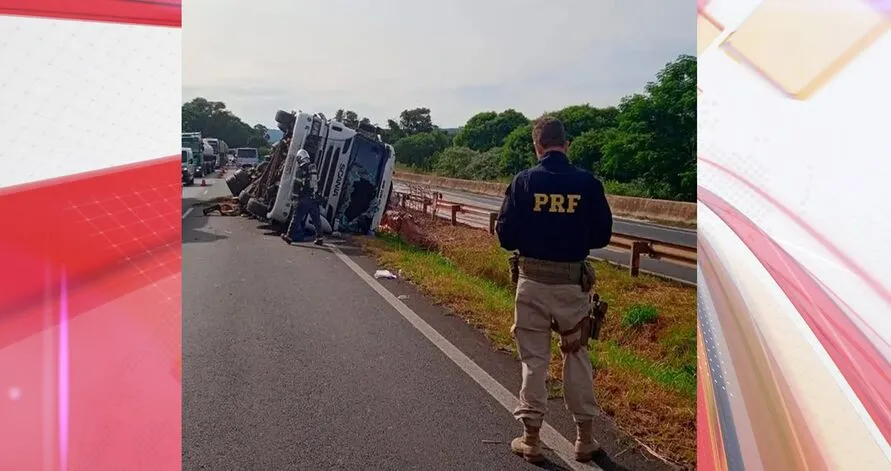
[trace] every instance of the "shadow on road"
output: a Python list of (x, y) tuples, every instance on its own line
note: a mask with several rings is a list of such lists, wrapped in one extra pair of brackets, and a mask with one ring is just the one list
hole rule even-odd
[(630, 471), (629, 468), (622, 466), (617, 463), (610, 457), (604, 452), (601, 452), (594, 457), (594, 462), (605, 471)]
[(182, 244), (214, 242), (228, 237), (204, 230), (208, 223), (208, 217), (202, 214), (205, 202), (196, 198), (183, 198), (183, 210), (188, 211), (191, 207), (191, 212), (182, 221)]
[[(594, 463), (605, 471), (630, 471), (629, 469), (617, 464), (602, 451), (595, 456)], [(554, 471), (567, 471), (571, 469), (558, 458), (549, 458), (544, 462), (535, 464), (536, 467), (543, 470)]]
[[(547, 460), (541, 463), (534, 464), (534, 466), (538, 468), (543, 470), (554, 471), (569, 471), (572, 469), (567, 466), (563, 464), (557, 459), (553, 460), (549, 458)], [(520, 459), (519, 457), (516, 458)]]

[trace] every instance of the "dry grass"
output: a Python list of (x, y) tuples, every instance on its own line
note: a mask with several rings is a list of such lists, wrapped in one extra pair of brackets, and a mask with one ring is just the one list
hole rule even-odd
[[(655, 277), (642, 275), (634, 279), (628, 275), (626, 270), (604, 262), (596, 262), (595, 267), (597, 275), (597, 293), (610, 304), (609, 318), (603, 329), (603, 338), (616, 342), (620, 346), (628, 348), (644, 358), (654, 362), (662, 362), (674, 368), (692, 368), (691, 376), (695, 370), (696, 358), (696, 302), (695, 289)], [(500, 248), (492, 236), (483, 231), (443, 224), (431, 225), (426, 228), (432, 233), (442, 255), (468, 274), (489, 280), (505, 288), (512, 289), (508, 268), (508, 253)], [(632, 328), (625, 328), (620, 321), (621, 315), (635, 305), (647, 305), (655, 307), (658, 314), (655, 323)]]
[[(648, 276), (631, 278), (626, 271), (605, 263), (597, 263), (597, 292), (611, 304), (601, 341), (596, 341), (590, 355), (596, 368), (595, 388), (600, 406), (615, 419), (619, 427), (674, 462), (691, 468), (695, 462), (695, 368), (696, 360), (695, 327), (696, 305), (695, 289)], [(423, 229), (437, 247), (440, 253), (419, 250), (390, 235), (364, 240), (364, 246), (381, 264), (402, 271), (402, 276), (412, 281), (427, 295), (450, 308), (469, 323), (482, 331), (499, 349), (516, 352), (510, 332), (513, 319), (513, 290), (508, 271), (508, 255), (487, 232), (474, 229), (424, 222)], [(634, 305), (650, 305), (656, 308), (657, 315), (654, 322), (634, 327), (625, 327), (621, 321), (623, 314)], [(554, 396), (560, 396), (561, 365), (555, 337), (552, 347), (549, 388)]]

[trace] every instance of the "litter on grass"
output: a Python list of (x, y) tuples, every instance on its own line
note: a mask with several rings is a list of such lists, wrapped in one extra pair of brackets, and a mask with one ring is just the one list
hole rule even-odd
[(398, 277), (397, 276), (388, 270), (377, 270), (373, 276), (377, 279), (385, 278), (386, 279), (395, 279)]

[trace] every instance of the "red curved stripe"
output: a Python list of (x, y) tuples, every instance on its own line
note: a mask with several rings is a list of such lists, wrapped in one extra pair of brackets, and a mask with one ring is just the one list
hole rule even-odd
[(159, 26), (181, 27), (181, 0), (0, 0), (0, 15), (24, 16), (63, 19), (107, 22), (125, 24), (135, 24)]
[(703, 187), (698, 187), (698, 199), (728, 225), (765, 268), (783, 291), (823, 346), (867, 411), (886, 440), (891, 442), (891, 364), (833, 301), (816, 280), (790, 255), (749, 219), (719, 197)]
[(828, 250), (863, 281), (884, 300), (891, 305), (891, 289), (874, 278), (864, 269), (841, 250), (825, 236), (816, 230), (799, 216), (763, 190), (741, 175), (718, 163), (698, 155), (698, 160), (710, 165), (719, 170), (743, 184), (776, 207), (785, 215), (791, 219)]
[[(166, 158), (84, 173), (0, 190), (0, 212), (11, 221), (28, 221), (0, 234), (0, 260), (4, 261), (0, 282), (4, 289), (0, 290), (0, 349), (40, 331), (42, 323), (30, 310), (34, 307), (42, 307), (44, 292), (58, 292), (58, 268), (65, 267), (71, 289), (94, 282), (101, 284), (112, 299), (177, 273), (180, 269), (181, 231), (181, 187), (176, 178), (179, 158)], [(109, 298), (72, 298), (72, 313), (89, 311), (86, 307), (107, 302)], [(134, 188), (134, 181), (169, 182), (154, 188)], [(47, 276), (47, 269), (55, 274)]]

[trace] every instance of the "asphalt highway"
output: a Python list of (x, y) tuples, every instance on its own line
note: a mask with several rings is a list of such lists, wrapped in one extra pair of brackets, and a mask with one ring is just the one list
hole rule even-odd
[[(614, 218), (614, 232), (690, 247), (696, 247), (696, 231), (677, 228), (630, 219)], [(687, 283), (695, 284), (697, 279), (696, 268), (684, 266), (664, 261), (641, 257), (640, 270)], [(494, 211), (498, 210), (501, 204), (501, 198), (456, 190), (436, 188), (442, 194), (444, 200), (476, 206)], [(630, 259), (629, 252), (609, 249), (591, 250), (591, 256), (598, 259), (605, 260), (618, 265), (628, 266)], [(476, 227), (488, 228), (488, 221), (482, 218), (469, 217), (461, 221)], [(394, 191), (408, 192), (408, 188), (404, 183), (396, 182), (394, 186)]]
[[(256, 221), (241, 217), (204, 216), (194, 203), (228, 194), (223, 180), (207, 179), (209, 185), (183, 188), (183, 470), (302, 470), (306, 469), (369, 470), (507, 470), (540, 469), (509, 453), (508, 443), (520, 427), (496, 394), (450, 354), (401, 311), (355, 271), (373, 272), (376, 265), (342, 241), (330, 241), (325, 249), (305, 244), (288, 246)], [(405, 306), (498, 383), (515, 395), (520, 377), (518, 363), (506, 354), (494, 351), (483, 335), (442, 310), (401, 280), (380, 280), (381, 289), (405, 299)], [(596, 434), (607, 452), (596, 460), (602, 469), (666, 470), (666, 466), (628, 445), (608, 419), (599, 419)], [(565, 444), (574, 437), (571, 421), (559, 401), (552, 401), (548, 421)], [(544, 469), (598, 469), (569, 463), (550, 450)], [(342, 256), (329, 247), (340, 247)]]

